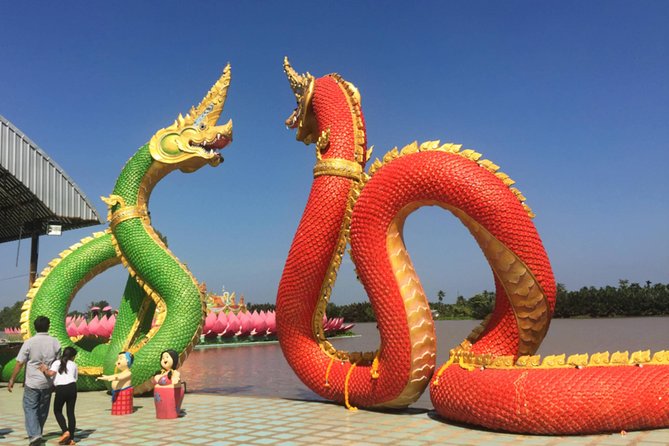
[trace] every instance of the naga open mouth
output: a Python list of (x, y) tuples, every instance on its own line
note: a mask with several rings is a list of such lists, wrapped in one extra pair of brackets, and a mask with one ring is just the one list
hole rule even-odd
[(289, 117), (290, 118), (286, 119), (285, 124), (288, 129), (295, 129), (298, 125), (298, 117), (300, 116), (301, 112), (301, 107), (298, 106)]
[(212, 128), (205, 134), (203, 139), (190, 140), (189, 143), (190, 147), (197, 148), (202, 151), (200, 155), (209, 160), (210, 165), (215, 166), (219, 164), (223, 161), (223, 157), (220, 151), (228, 145), (232, 140), (232, 122), (230, 119), (226, 124)]
[(232, 140), (231, 135), (225, 135), (218, 133), (212, 141), (205, 141), (199, 146), (209, 151), (220, 150), (224, 148)]

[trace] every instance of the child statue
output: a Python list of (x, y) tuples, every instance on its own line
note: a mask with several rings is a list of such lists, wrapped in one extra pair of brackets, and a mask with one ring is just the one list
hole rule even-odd
[(111, 375), (102, 375), (96, 379), (111, 382), (112, 392), (112, 415), (121, 415), (133, 413), (133, 388), (131, 382), (132, 374), (130, 369), (134, 359), (132, 353), (123, 351), (119, 353), (116, 363), (115, 374)]
[(185, 391), (185, 386), (181, 379), (180, 373), (177, 369), (179, 364), (179, 356), (177, 352), (173, 350), (166, 350), (160, 354), (160, 362), (161, 370), (157, 372), (153, 379), (155, 385), (154, 390), (154, 399), (156, 410), (156, 417), (163, 419), (176, 418), (181, 415), (181, 405)]
[(162, 352), (160, 358), (161, 369), (154, 377), (154, 382), (156, 387), (164, 387), (176, 385), (180, 383), (180, 373), (177, 369), (179, 362), (179, 357), (176, 351), (170, 349)]

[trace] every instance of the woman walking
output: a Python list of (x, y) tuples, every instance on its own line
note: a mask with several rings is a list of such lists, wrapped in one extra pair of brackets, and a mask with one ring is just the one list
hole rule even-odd
[[(61, 359), (54, 361), (50, 369), (45, 368), (44, 372), (49, 376), (54, 378), (55, 391), (54, 410), (54, 414), (62, 431), (62, 435), (59, 439), (59, 444), (64, 445), (75, 445), (74, 438), (74, 434), (76, 425), (75, 410), (75, 405), (77, 397), (77, 390), (76, 383), (78, 376), (78, 368), (74, 361), (77, 351), (72, 347), (67, 346), (63, 351)], [(67, 422), (61, 411), (66, 404)]]

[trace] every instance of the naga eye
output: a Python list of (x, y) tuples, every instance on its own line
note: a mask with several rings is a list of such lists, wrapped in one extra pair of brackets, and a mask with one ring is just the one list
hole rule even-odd
[(199, 130), (205, 130), (207, 126), (206, 125), (205, 123), (201, 123), (199, 126)]

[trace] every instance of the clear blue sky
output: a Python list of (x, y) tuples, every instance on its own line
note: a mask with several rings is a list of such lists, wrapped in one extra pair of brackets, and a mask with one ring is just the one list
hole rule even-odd
[[(668, 282), (669, 160), (669, 1), (573, 1), (373, 2), (213, 2), (41, 2), (4, 2), (0, 19), (0, 112), (57, 161), (105, 216), (101, 195), (108, 195), (125, 161), (156, 132), (200, 100), (229, 60), (232, 64), (232, 84), (223, 118), (234, 119), (234, 143), (225, 150), (225, 161), (219, 168), (204, 168), (192, 175), (174, 173), (158, 185), (150, 202), (154, 225), (167, 236), (172, 249), (211, 290), (234, 290), (255, 303), (273, 302), (287, 252), (307, 198), (315, 155), (282, 125), (296, 104), (282, 70), (282, 58), (288, 54), (297, 70), (322, 75), (335, 71), (360, 88), (370, 141), (378, 157), (396, 145), (432, 139), (461, 143), (482, 153), (513, 178), (537, 215), (535, 222), (551, 260), (557, 280), (571, 289), (618, 284), (618, 280)], [(409, 218), (405, 233), (408, 246), (430, 299), (442, 288), (448, 302), (493, 287), (492, 274), (471, 236), (449, 213), (426, 208)], [(25, 296), (30, 242), (0, 244), (0, 308)], [(120, 266), (94, 279), (75, 298), (73, 309), (103, 297), (116, 305), (126, 277)], [(41, 238), (39, 270), (62, 250), (102, 226)], [(366, 299), (346, 259), (332, 301), (342, 304)]]

